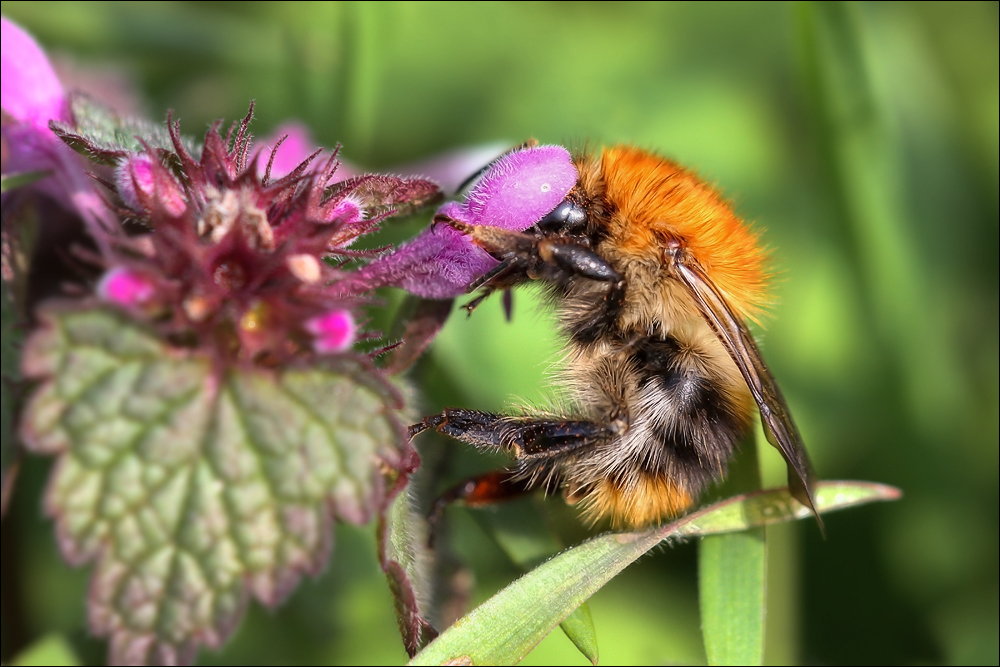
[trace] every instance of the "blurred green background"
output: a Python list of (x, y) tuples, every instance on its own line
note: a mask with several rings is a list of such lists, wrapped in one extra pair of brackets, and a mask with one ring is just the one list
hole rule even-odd
[[(3, 12), (32, 32), (57, 60), (64, 76), (125, 108), (159, 118), (173, 107), (187, 133), (198, 134), (215, 118), (236, 119), (255, 98), (259, 136), (292, 118), (308, 124), (319, 144), (342, 142), (348, 160), (384, 170), (458, 147), (531, 138), (576, 146), (628, 142), (657, 150), (693, 168), (732, 199), (738, 212), (763, 230), (778, 272), (771, 315), (760, 335), (765, 356), (780, 381), (821, 477), (876, 480), (903, 488), (903, 501), (829, 516), (825, 542), (809, 523), (771, 530), (768, 657), (772, 662), (997, 664), (998, 659), (998, 178), (998, 3), (773, 4), (529, 3), (3, 3)], [(276, 613), (254, 607), (225, 650), (200, 652), (199, 663), (402, 663), (405, 659), (369, 529), (345, 527), (326, 573), (304, 583)], [(449, 405), (495, 410), (518, 400), (543, 401), (548, 392), (546, 374), (559, 349), (550, 317), (530, 292), (516, 294), (514, 323), (505, 324), (497, 299), (483, 305), (470, 320), (456, 315), (412, 374), (423, 413)], [(104, 646), (86, 635), (84, 601), (88, 572), (63, 566), (39, 504), (49, 461), (28, 460), (2, 533), (3, 661), (40, 640), (38, 651), (69, 649), (83, 662), (103, 662)], [(702, 662), (693, 545), (674, 545), (644, 559), (596, 595), (591, 604), (604, 664)], [(452, 510), (448, 539), (476, 573), (476, 601), (517, 575), (470, 512)], [(497, 463), (428, 437), (424, 460), (446, 479)], [(527, 663), (585, 664), (583, 657), (556, 632), (527, 658)], [(784, 466), (770, 450), (764, 456), (765, 478), (780, 485)], [(388, 232), (399, 238), (427, 222), (413, 219)], [(566, 517), (570, 536), (583, 531)]]

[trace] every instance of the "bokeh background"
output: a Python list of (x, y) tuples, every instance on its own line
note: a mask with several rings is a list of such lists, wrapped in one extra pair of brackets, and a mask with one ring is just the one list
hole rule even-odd
[[(3, 2), (3, 12), (32, 32), (57, 60), (63, 76), (127, 111), (160, 119), (172, 107), (186, 132), (197, 134), (213, 119), (242, 117), (251, 98), (257, 101), (256, 131), (262, 136), (292, 118), (308, 125), (319, 145), (341, 144), (348, 160), (374, 169), (393, 169), (456, 148), (534, 138), (574, 146), (629, 142), (672, 156), (720, 187), (741, 215), (763, 230), (777, 270), (773, 307), (760, 336), (765, 356), (785, 392), (821, 477), (877, 480), (902, 487), (903, 501), (829, 516), (825, 542), (809, 523), (771, 530), (768, 659), (776, 663), (998, 663), (998, 116), (998, 4), (990, 3), (785, 4), (781, 3), (136, 3)], [(199, 663), (401, 664), (405, 659), (369, 528), (338, 529), (338, 546), (326, 573), (300, 588), (276, 613), (253, 608), (230, 644), (220, 652), (201, 651)], [(483, 305), (472, 318), (455, 315), (410, 377), (418, 393), (415, 412), (449, 405), (496, 410), (517, 401), (544, 402), (551, 363), (560, 349), (549, 316), (530, 291), (515, 295), (514, 320), (506, 324), (497, 299)], [(27, 646), (66, 646), (84, 663), (102, 662), (105, 647), (85, 633), (86, 572), (62, 565), (39, 502), (49, 462), (29, 460), (2, 528), (2, 656), (5, 663)], [(698, 619), (694, 544), (666, 547), (625, 571), (590, 602), (604, 664), (704, 662)], [(475, 573), (474, 601), (483, 599), (518, 574), (471, 513), (457, 508), (449, 513), (448, 542)], [(429, 468), (444, 481), (497, 463), (430, 437), (422, 445)], [(583, 658), (558, 631), (528, 657), (526, 664), (585, 664)], [(427, 222), (425, 217), (395, 224), (385, 239), (405, 238)], [(548, 507), (571, 539), (584, 535), (569, 513)], [(781, 459), (763, 454), (765, 479), (781, 484)]]

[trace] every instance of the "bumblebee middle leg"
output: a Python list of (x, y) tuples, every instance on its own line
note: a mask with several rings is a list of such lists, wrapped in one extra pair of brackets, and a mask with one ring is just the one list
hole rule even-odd
[[(509, 416), (464, 409), (452, 409), (427, 417), (409, 428), (411, 437), (424, 431), (432, 429), (479, 448), (505, 451), (524, 464), (543, 464), (558, 457), (591, 447), (623, 432), (627, 427), (626, 421), (620, 418), (607, 423), (583, 420), (566, 420)], [(455, 502), (461, 502), (469, 506), (483, 506), (517, 498), (552, 480), (547, 476), (540, 479), (517, 471), (499, 470), (468, 478), (446, 490), (433, 504), (428, 517), (430, 523), (432, 542), (436, 526), (447, 506)]]
[(426, 417), (419, 423), (410, 427), (409, 432), (411, 437), (426, 430), (432, 429), (478, 448), (505, 451), (520, 461), (553, 458), (595, 445), (621, 433), (628, 427), (626, 421), (620, 418), (606, 423), (588, 420), (567, 420), (551, 418), (517, 417), (464, 409), (448, 409), (440, 414)]

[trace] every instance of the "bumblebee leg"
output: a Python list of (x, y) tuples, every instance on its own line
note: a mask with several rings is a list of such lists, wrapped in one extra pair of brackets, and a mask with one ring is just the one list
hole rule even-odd
[(570, 333), (574, 340), (581, 344), (589, 344), (614, 333), (624, 304), (626, 289), (626, 281), (617, 271), (589, 248), (564, 237), (542, 239), (537, 245), (539, 257), (558, 268), (557, 272), (548, 276), (550, 280), (564, 284), (581, 277), (605, 284), (603, 299), (595, 299), (571, 326)]
[(458, 501), (468, 507), (480, 507), (518, 498), (536, 489), (528, 479), (517, 477), (515, 472), (504, 470), (497, 470), (467, 478), (448, 489), (436, 499), (427, 515), (429, 527), (429, 546), (433, 546), (437, 531), (437, 527), (447, 507)]
[(438, 415), (433, 415), (410, 427), (409, 432), (411, 437), (428, 429), (432, 429), (478, 448), (506, 451), (519, 461), (526, 461), (552, 458), (594, 445), (624, 432), (628, 425), (626, 419), (621, 418), (605, 423), (587, 420), (569, 420), (510, 416), (464, 409), (449, 409)]
[[(463, 307), (470, 316), (475, 308), (483, 301), (495, 292), (501, 290), (505, 290), (528, 279), (525, 273), (525, 266), (523, 261), (516, 258), (509, 258), (504, 260), (493, 269), (476, 280), (465, 290), (470, 293), (482, 287), (483, 291)], [(505, 303), (505, 310), (509, 310)]]
[(622, 276), (609, 264), (586, 245), (571, 237), (551, 237), (540, 239), (532, 250), (549, 267), (556, 267), (568, 276), (577, 276), (608, 283), (615, 284), (623, 280)]
[(555, 235), (544, 235), (516, 232), (492, 226), (471, 225), (440, 215), (433, 220), (438, 224), (448, 224), (469, 236), (475, 243), (505, 264), (515, 264), (524, 270), (524, 277), (548, 279), (557, 281), (571, 277), (581, 277), (614, 284), (622, 281), (622, 276), (609, 264), (589, 247), (589, 240), (583, 237)]
[[(473, 284), (478, 287), (489, 281), (488, 288), (512, 287), (533, 278), (563, 285), (582, 277), (606, 285), (603, 299), (595, 303), (591, 313), (579, 321), (572, 332), (574, 339), (583, 344), (590, 343), (615, 329), (625, 298), (626, 282), (619, 272), (589, 247), (589, 241), (582, 237), (520, 233), (496, 227), (468, 225), (444, 216), (438, 216), (434, 222), (448, 224), (468, 235), (477, 244), (502, 262), (492, 273)], [(479, 298), (469, 305), (478, 305)]]
[[(589, 447), (621, 433), (627, 428), (627, 420), (620, 418), (604, 424), (595, 421), (521, 418), (463, 409), (453, 409), (427, 417), (409, 428), (411, 437), (424, 431), (432, 429), (478, 448), (494, 450), (501, 449), (513, 455), (518, 461), (545, 465), (546, 461)], [(468, 506), (476, 507), (513, 499), (551, 481), (551, 477), (526, 476), (517, 471), (500, 470), (468, 478), (444, 492), (434, 503), (428, 515), (429, 530), (429, 544), (433, 545), (439, 522), (447, 506), (454, 502), (461, 502)]]

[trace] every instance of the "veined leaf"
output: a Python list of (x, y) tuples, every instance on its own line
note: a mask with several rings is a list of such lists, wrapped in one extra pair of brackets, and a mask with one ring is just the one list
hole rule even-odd
[[(115, 165), (119, 159), (143, 150), (139, 137), (151, 148), (163, 151), (173, 151), (173, 146), (166, 124), (149, 122), (141, 119), (121, 116), (84, 93), (74, 93), (69, 96), (69, 102), (73, 115), (74, 123), (51, 122), (52, 130), (74, 149), (100, 164)], [(200, 156), (201, 146), (187, 138), (182, 138), (189, 153)]]
[[(792, 498), (786, 488), (740, 495), (699, 510), (667, 525), (642, 532), (604, 535), (585, 542), (562, 553), (511, 584), (446, 630), (411, 661), (411, 665), (457, 664), (516, 664), (572, 611), (632, 562), (662, 541), (746, 530), (754, 527), (809, 517), (811, 512)], [(816, 489), (817, 511), (826, 512), (876, 501), (896, 500), (902, 493), (890, 486), (867, 482), (821, 482)]]
[(73, 564), (96, 561), (88, 606), (91, 629), (111, 639), (111, 663), (190, 663), (199, 645), (218, 646), (232, 632), (251, 596), (270, 606), (281, 602), (305, 574), (316, 574), (325, 564), (332, 547), (334, 519), (365, 523), (377, 512), (384, 494), (380, 464), (400, 466), (400, 431), (386, 403), (392, 392), (379, 384), (361, 359), (345, 358), (311, 368), (267, 371), (247, 367), (219, 371), (207, 358), (170, 347), (117, 311), (63, 306), (42, 310), (42, 325), (26, 342), (23, 359), (24, 375), (42, 381), (26, 405), (20, 430), (29, 450), (58, 457), (48, 488), (46, 510), (55, 518), (61, 552)]

